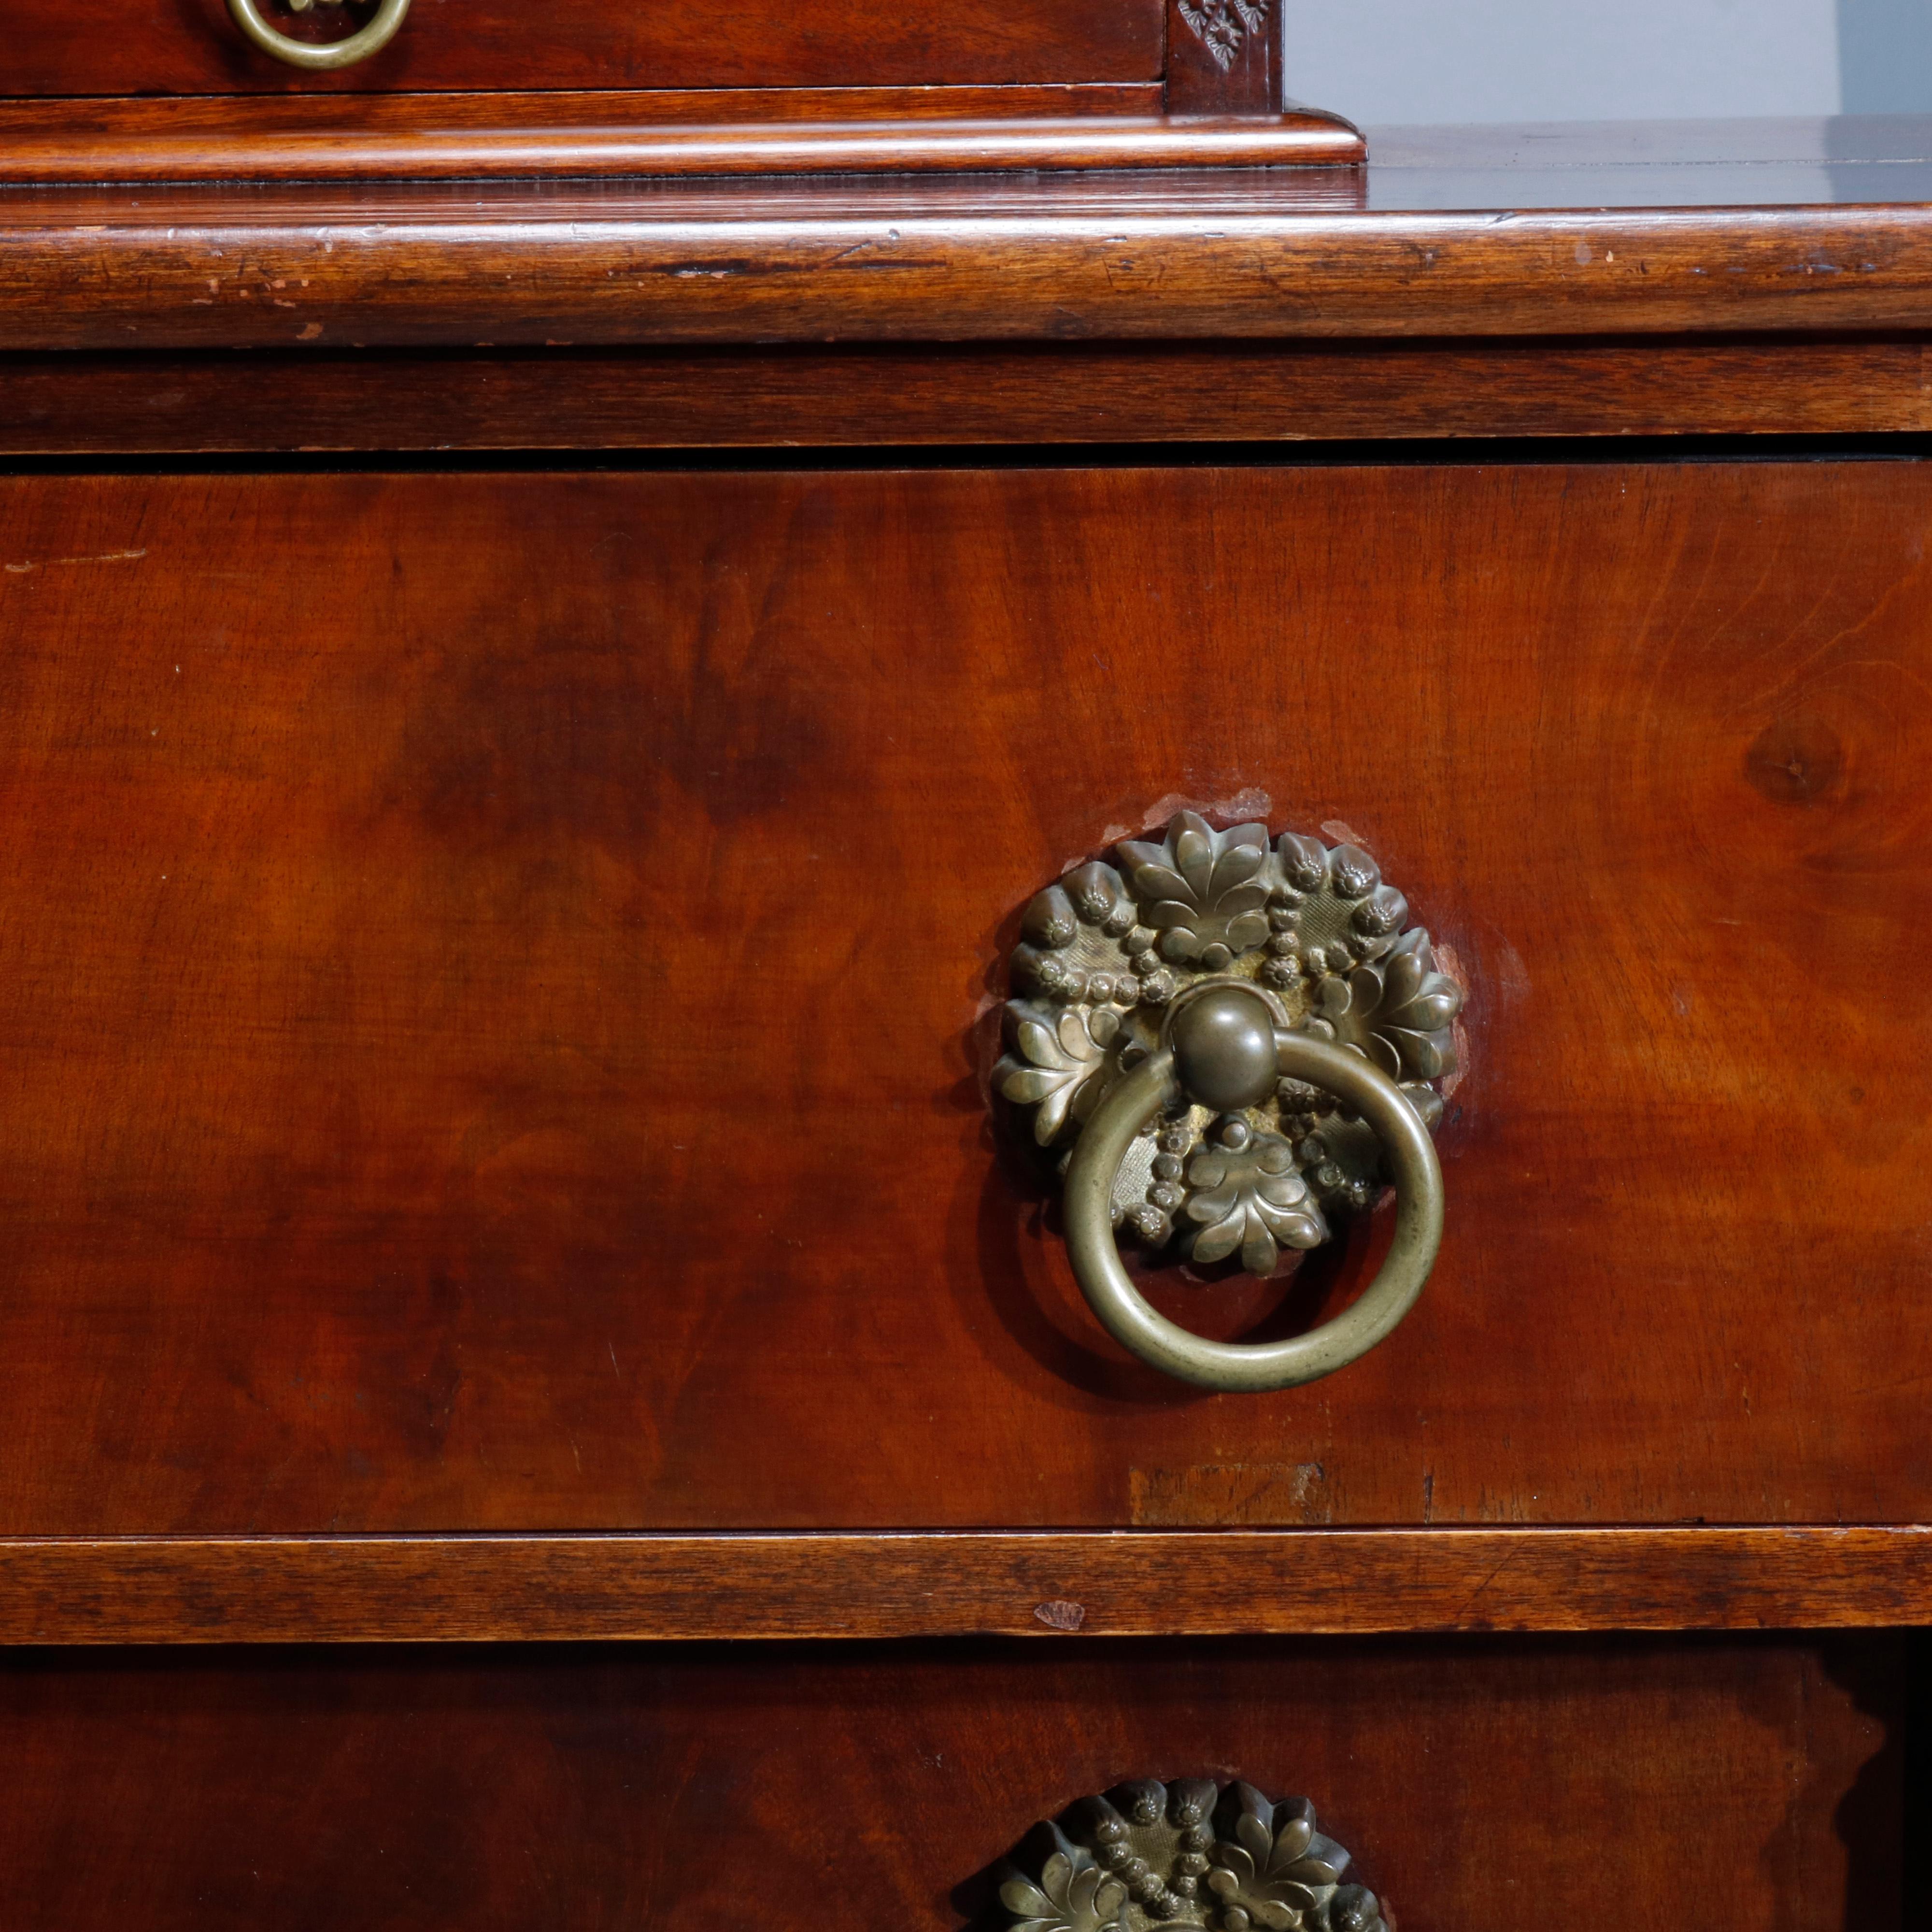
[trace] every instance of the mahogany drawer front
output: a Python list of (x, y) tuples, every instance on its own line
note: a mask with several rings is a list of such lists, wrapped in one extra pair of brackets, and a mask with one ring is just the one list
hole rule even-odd
[(221, 1932), (222, 1928), (452, 1927), (532, 1932), (675, 1923), (990, 1926), (997, 1868), (1038, 1820), (1130, 1777), (1244, 1778), (1273, 1796), (1305, 1795), (1402, 1932), (1697, 1923), (1716, 1932), (1832, 1932), (1900, 1924), (1901, 1642), (1725, 1641), (921, 1647), (199, 1654), (12, 1653), (0, 1671), (0, 1889), (12, 1932)]
[[(10, 833), (0, 852), (0, 1492), (8, 1534), (601, 1527), (1923, 1520), (1931, 1479), (1922, 1198), (1932, 670), (1923, 556), (1932, 477), (1920, 464), (1917, 463), (14, 478), (0, 490), (0, 790)], [(1018, 910), (1038, 884), (1173, 800), (1243, 798), (1278, 830), (1346, 822), (1378, 855), (1467, 979), (1467, 1075), (1441, 1132), (1449, 1232), (1433, 1280), (1399, 1331), (1342, 1375), (1276, 1395), (1202, 1397), (1127, 1360), (1092, 1324), (1036, 1172), (989, 1134), (981, 1080)], [(1161, 1305), (1208, 1331), (1315, 1316), (1372, 1265), (1372, 1238), (1279, 1288), (1168, 1282)]]
[[(251, 48), (231, 21), (224, 0), (116, 0), (106, 13), (79, 11), (48, 0), (19, 0), (10, 11), (7, 74), (0, 87), (9, 96), (531, 89), (770, 88), (1159, 82), (1163, 66), (1163, 13), (1158, 0), (978, 0), (927, 13), (873, 0), (782, 4), (776, 0), (659, 8), (612, 6), (601, 0), (556, 0), (538, 15), (510, 0), (413, 0), (408, 19), (386, 49), (338, 74), (295, 71)], [(262, 11), (276, 30), (297, 38), (338, 38), (368, 14), (327, 4), (298, 14), (263, 0)]]

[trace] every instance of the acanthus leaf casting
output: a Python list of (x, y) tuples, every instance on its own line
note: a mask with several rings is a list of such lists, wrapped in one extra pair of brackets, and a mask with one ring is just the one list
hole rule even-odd
[(1301, 1797), (1276, 1804), (1250, 1784), (1200, 1779), (1168, 1782), (1139, 1780), (1082, 1802), (1042, 1829), (1044, 1850), (1036, 1876), (1017, 1864), (1010, 1868), (999, 1895), (1015, 1932), (1388, 1932), (1376, 1894), (1344, 1876), (1352, 1861), (1346, 1849), (1318, 1832), (1313, 1807)]
[[(1399, 1084), (1432, 1131), (1442, 1115), (1442, 1087), (1458, 1073), (1454, 1024), (1463, 994), (1438, 963), (1426, 930), (1405, 927), (1409, 907), (1365, 849), (1244, 823), (1218, 830), (1198, 812), (1182, 812), (1154, 838), (1122, 841), (1108, 860), (1089, 860), (1036, 895), (1023, 914), (994, 1091), (1026, 1117), (1034, 1142), (1065, 1156), (1083, 1123), (1115, 1082), (1158, 1043), (1166, 1010), (1204, 982), (1234, 980), (1252, 984), (1275, 1002), (1285, 1023), (1353, 1049)], [(1196, 1106), (1155, 1124), (1124, 1160), (1113, 1202), (1115, 1220), (1155, 1248), (1178, 1243), (1203, 1264), (1238, 1253), (1251, 1273), (1274, 1273), (1283, 1250), (1310, 1248), (1330, 1236), (1330, 1217), (1368, 1206), (1382, 1183), (1382, 1156), (1373, 1136), (1316, 1089), (1284, 1079), (1270, 1100), (1240, 1115), (1218, 1116)]]

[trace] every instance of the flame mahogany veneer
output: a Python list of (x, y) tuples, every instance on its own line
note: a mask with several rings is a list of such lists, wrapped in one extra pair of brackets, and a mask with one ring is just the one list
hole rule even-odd
[[(32, 477), (0, 485), (5, 808), (0, 1099), (0, 1491), (16, 1534), (578, 1529), (1921, 1521), (1932, 1475), (1918, 1178), (1928, 1161), (1918, 974), (1932, 908), (1932, 644), (1922, 619), (1931, 484), (1917, 462), (1733, 461)], [(1378, 855), (1468, 981), (1468, 1074), (1441, 1133), (1449, 1232), (1424, 1300), (1390, 1340), (1344, 1374), (1278, 1396), (1205, 1400), (1121, 1358), (1085, 1312), (1038, 1184), (989, 1140), (980, 1091), (982, 1022), (1025, 898), (1177, 790), (1299, 826), (1345, 820)], [(1230, 1284), (1166, 1294), (1224, 1332), (1263, 1314), (1267, 1298)], [(1284, 1319), (1363, 1279), (1360, 1249), (1310, 1268)]]

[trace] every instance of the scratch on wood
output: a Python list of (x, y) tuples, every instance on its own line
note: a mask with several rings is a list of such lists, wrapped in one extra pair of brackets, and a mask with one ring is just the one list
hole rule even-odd
[(1201, 1465), (1174, 1470), (1132, 1468), (1129, 1472), (1130, 1521), (1137, 1527), (1184, 1526), (1268, 1526), (1326, 1523), (1334, 1518), (1324, 1465), (1315, 1461), (1293, 1465), (1248, 1464)]
[(1250, 821), (1268, 822), (1274, 806), (1268, 792), (1251, 786), (1229, 796), (1211, 801), (1179, 793), (1169, 793), (1148, 808), (1137, 825), (1110, 824), (1103, 832), (1094, 851), (1064, 860), (1060, 869), (1062, 874), (1089, 862), (1097, 854), (1108, 853), (1119, 841), (1162, 830), (1177, 813), (1184, 810), (1197, 812), (1220, 830)]
[(43, 568), (90, 563), (142, 560), (148, 554), (145, 548), (92, 555), (69, 556), (45, 560), (6, 564), (4, 568), (7, 574), (24, 574)]

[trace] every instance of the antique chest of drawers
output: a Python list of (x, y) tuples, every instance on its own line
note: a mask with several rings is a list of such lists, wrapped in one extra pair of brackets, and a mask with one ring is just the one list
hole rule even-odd
[(808, 8), (267, 7), (200, 0), (101, 22), (34, 5), (16, 32), (0, 147), (0, 1924), (10, 1928), (1026, 1927), (1029, 1932), (1327, 1932), (1652, 1925), (1870, 1932), (1924, 1923), (1932, 1366), (1927, 1004), (1914, 977), (1932, 924), (1930, 164), (1916, 124), (1389, 134), (1296, 106), (1262, 5)]

